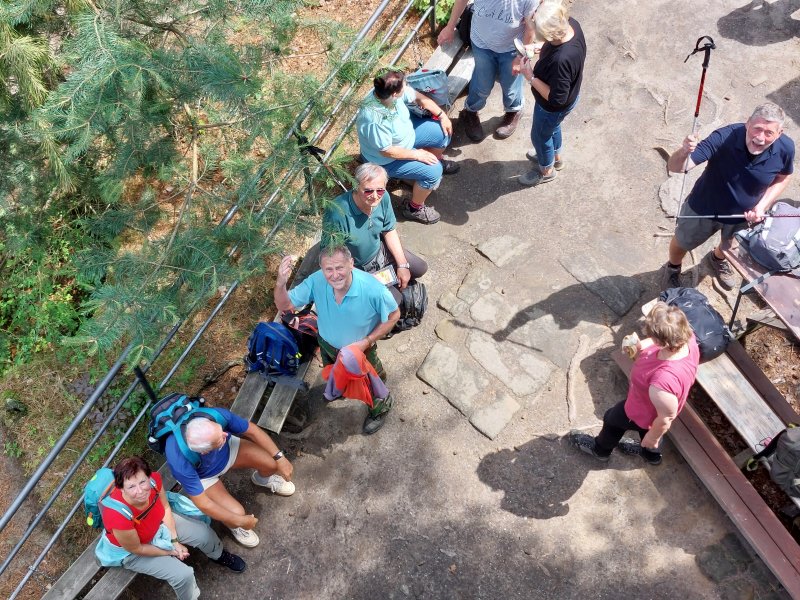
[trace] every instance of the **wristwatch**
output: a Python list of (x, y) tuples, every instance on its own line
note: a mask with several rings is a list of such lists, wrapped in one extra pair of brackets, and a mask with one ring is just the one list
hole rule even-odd
[(409, 269), (410, 271), (410, 264), (408, 263), (404, 263), (402, 264), (398, 264), (397, 267), (398, 269), (402, 268), (403, 269)]
[(283, 451), (279, 450), (273, 457), (274, 460), (276, 461), (282, 458), (284, 458), (284, 454)]

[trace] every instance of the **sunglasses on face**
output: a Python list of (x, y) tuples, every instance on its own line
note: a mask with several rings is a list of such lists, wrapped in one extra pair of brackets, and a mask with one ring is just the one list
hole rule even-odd
[(376, 193), (381, 196), (387, 191), (383, 188), (377, 188), (375, 189), (364, 189), (363, 192), (364, 195), (368, 196), (372, 195)]

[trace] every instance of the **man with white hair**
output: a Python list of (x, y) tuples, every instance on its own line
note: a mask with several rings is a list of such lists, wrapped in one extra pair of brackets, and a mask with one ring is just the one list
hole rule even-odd
[[(671, 173), (687, 172), (702, 163), (709, 162), (682, 207), (675, 233), (670, 243), (668, 261), (662, 268), (661, 289), (680, 287), (681, 264), (686, 253), (701, 245), (717, 232), (721, 231), (721, 241), (708, 256), (713, 273), (723, 288), (730, 290), (736, 283), (732, 268), (722, 253), (729, 248), (735, 232), (764, 219), (765, 214), (780, 197), (792, 178), (795, 149), (792, 139), (783, 135), (784, 111), (775, 103), (764, 103), (756, 108), (746, 123), (732, 124), (716, 130), (699, 143), (695, 135), (688, 135), (681, 147), (670, 156), (667, 166)], [(725, 217), (739, 214), (745, 217)]]
[(269, 436), (256, 425), (223, 408), (213, 408), (222, 418), (224, 426), (210, 419), (198, 416), (187, 423), (183, 432), (185, 442), (189, 449), (201, 455), (199, 463), (194, 465), (183, 454), (174, 435), (168, 437), (165, 444), (166, 459), (175, 478), (183, 486), (183, 490), (203, 513), (225, 524), (230, 530), (237, 542), (247, 547), (255, 547), (260, 541), (254, 529), (258, 519), (252, 514), (247, 514), (244, 508), (226, 489), (219, 477), (231, 469), (253, 468), (252, 482), (282, 496), (291, 496), (296, 488), (291, 481), (293, 466)]

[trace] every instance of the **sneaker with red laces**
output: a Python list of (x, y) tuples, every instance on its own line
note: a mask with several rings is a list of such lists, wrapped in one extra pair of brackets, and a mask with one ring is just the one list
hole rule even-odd
[(405, 218), (425, 224), (436, 224), (440, 219), (440, 214), (433, 208), (427, 205), (423, 205), (417, 209), (412, 208), (410, 204), (406, 203), (403, 208), (403, 214)]

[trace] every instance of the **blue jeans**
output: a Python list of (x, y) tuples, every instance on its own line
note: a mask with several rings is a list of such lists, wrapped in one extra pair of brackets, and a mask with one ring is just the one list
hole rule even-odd
[(475, 63), (465, 107), (469, 111), (476, 112), (484, 108), (496, 80), (500, 82), (503, 98), (503, 104), (505, 112), (518, 112), (524, 107), (523, 82), (523, 76), (512, 74), (512, 63), (517, 55), (515, 50), (503, 53), (498, 53), (472, 45), (472, 50)]
[(560, 153), (563, 143), (561, 129), (561, 123), (568, 114), (573, 110), (579, 99), (578, 96), (570, 105), (558, 112), (549, 112), (536, 103), (533, 114), (533, 123), (531, 131), (531, 139), (541, 169), (553, 167), (555, 160), (555, 155)]
[[(442, 178), (443, 170), (441, 162), (429, 165), (420, 161), (399, 159), (383, 165), (390, 178), (413, 180), (423, 188), (433, 190), (437, 189)], [(412, 115), (411, 118), (415, 131), (414, 149), (427, 148), (446, 148), (450, 141), (450, 137), (444, 134), (439, 121), (417, 117)]]

